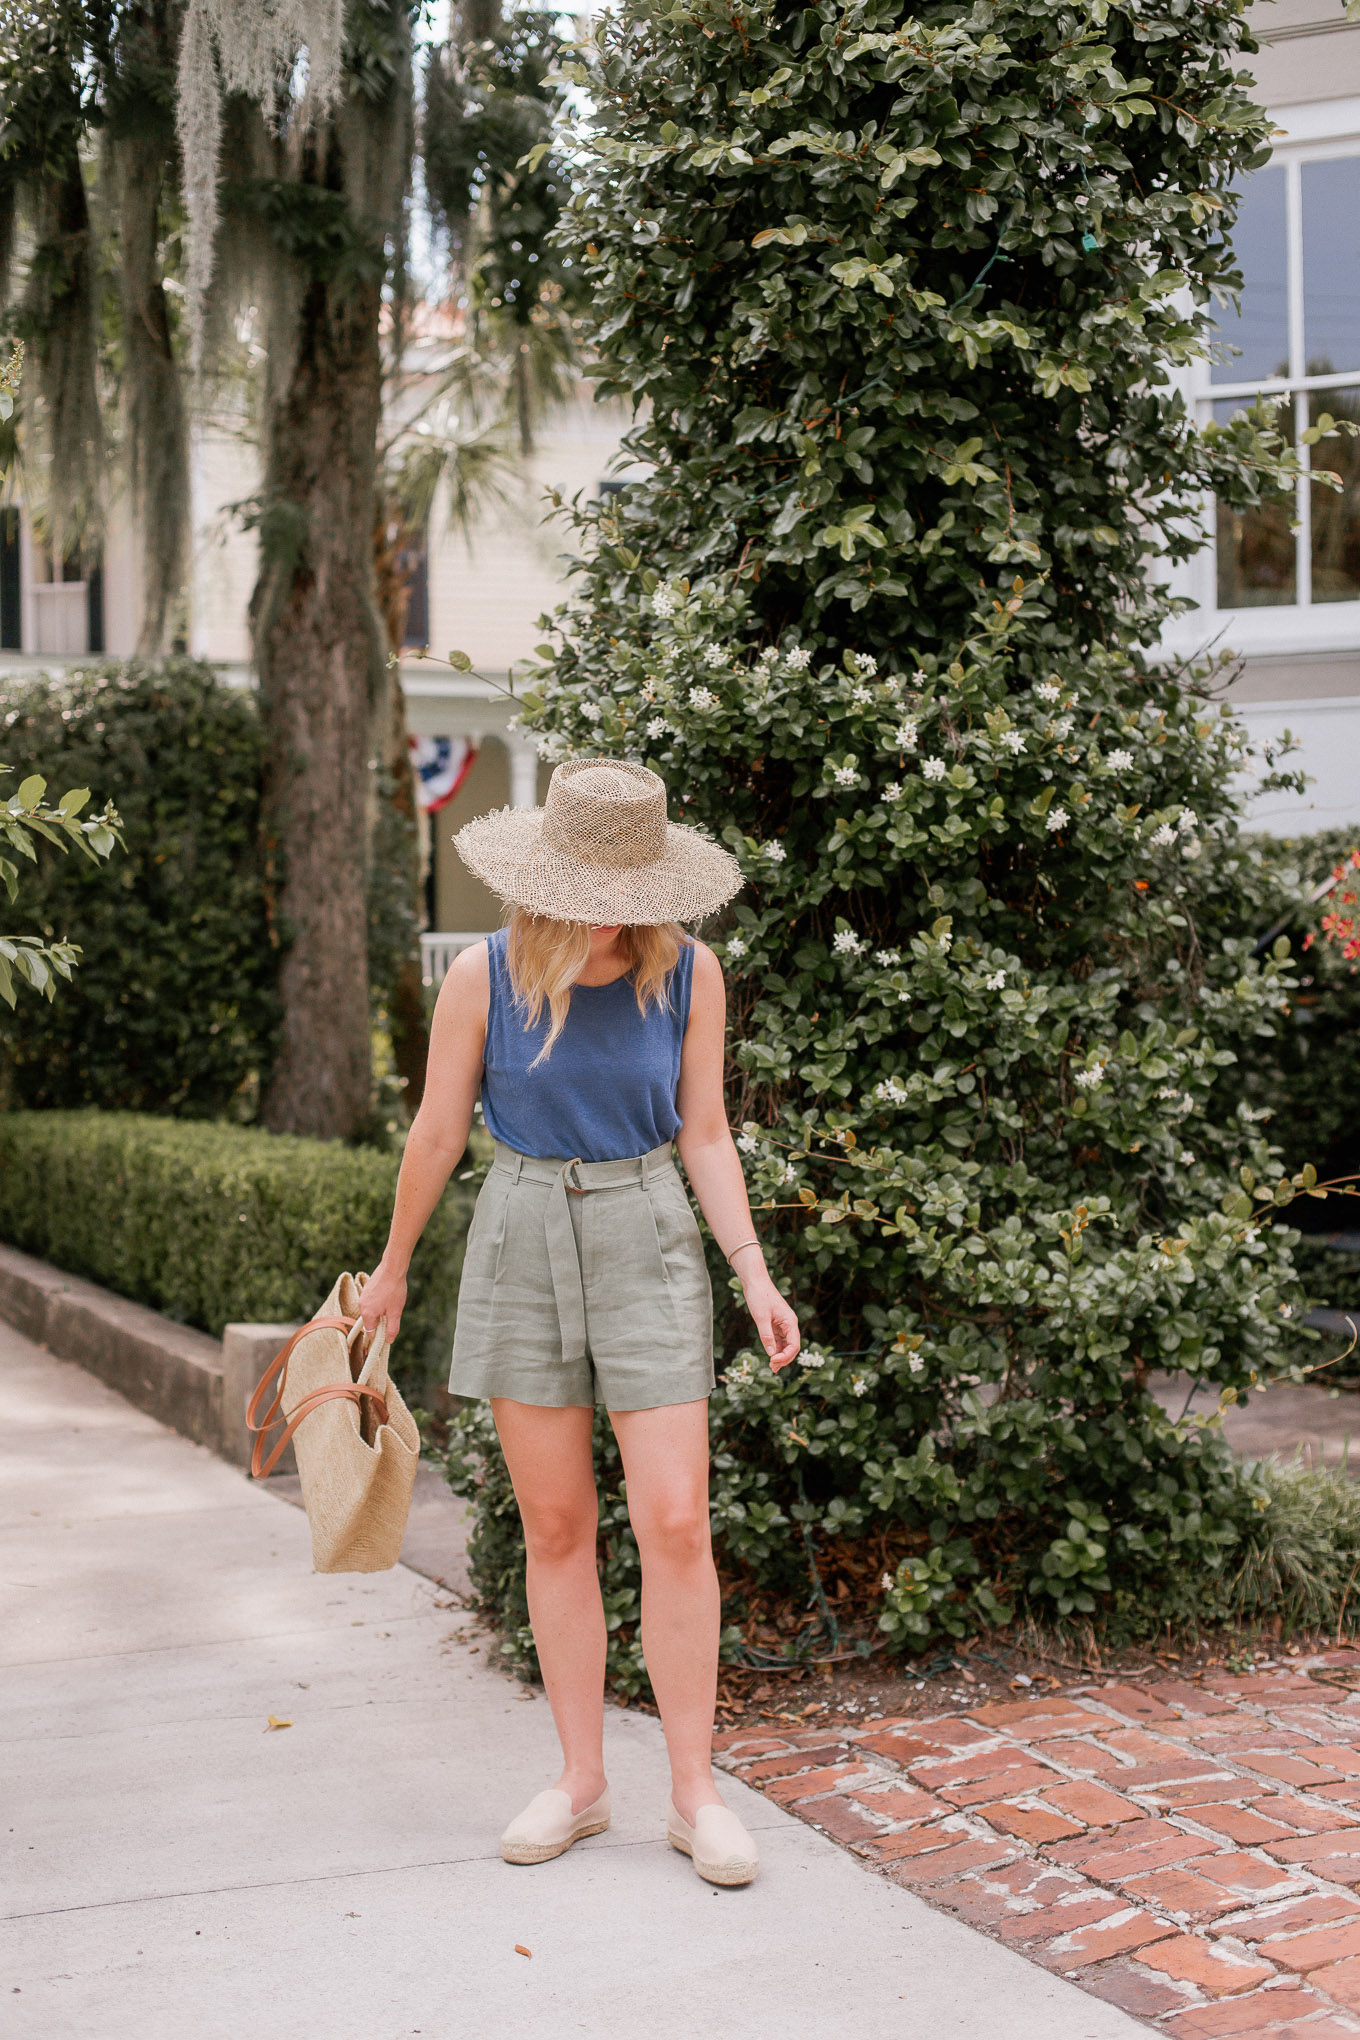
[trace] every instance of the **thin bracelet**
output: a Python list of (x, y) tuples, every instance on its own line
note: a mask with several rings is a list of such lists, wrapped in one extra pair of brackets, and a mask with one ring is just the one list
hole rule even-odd
[(752, 1245), (760, 1247), (761, 1243), (757, 1237), (753, 1236), (732, 1249), (726, 1256), (730, 1266), (736, 1253)]

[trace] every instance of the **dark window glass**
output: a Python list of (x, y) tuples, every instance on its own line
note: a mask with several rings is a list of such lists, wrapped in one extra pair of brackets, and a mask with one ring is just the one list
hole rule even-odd
[(1258, 171), (1238, 183), (1239, 201), (1236, 224), (1231, 237), (1233, 250), (1244, 279), (1240, 314), (1225, 306), (1214, 307), (1218, 339), (1237, 350), (1210, 368), (1213, 381), (1234, 383), (1288, 374), (1287, 245), (1285, 175), (1282, 167)]
[[(1292, 489), (1267, 495), (1258, 505), (1237, 510), (1220, 501), (1216, 514), (1217, 602), (1220, 608), (1293, 605), (1297, 600), (1297, 569), (1295, 535), (1291, 528), (1296, 516), (1296, 494)], [(1271, 406), (1277, 431), (1292, 439), (1292, 399)], [(1214, 405), (1215, 416), (1224, 424), (1244, 406), (1236, 400), (1222, 400)]]
[(22, 650), (20, 555), (20, 511), (15, 505), (0, 509), (0, 649)]
[(1343, 372), (1360, 367), (1360, 156), (1301, 164), (1303, 233), (1304, 322), (1307, 373), (1316, 374)]
[[(1310, 451), (1313, 472), (1327, 471), (1341, 477), (1341, 490), (1314, 482), (1311, 493), (1312, 598), (1314, 603), (1360, 600), (1360, 441), (1344, 435), (1316, 442)], [(1326, 413), (1336, 419), (1360, 423), (1360, 390), (1330, 390), (1310, 394), (1310, 422), (1315, 426)]]

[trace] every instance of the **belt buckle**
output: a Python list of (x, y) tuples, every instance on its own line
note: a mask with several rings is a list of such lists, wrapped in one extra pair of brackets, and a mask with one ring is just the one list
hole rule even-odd
[(565, 1189), (571, 1194), (584, 1195), (586, 1186), (579, 1183), (573, 1183), (567, 1180), (570, 1171), (578, 1169), (581, 1164), (581, 1158), (577, 1157), (566, 1163), (563, 1170), (563, 1180)]

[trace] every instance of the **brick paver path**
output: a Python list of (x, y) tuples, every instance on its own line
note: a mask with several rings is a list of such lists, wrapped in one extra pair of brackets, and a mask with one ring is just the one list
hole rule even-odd
[(879, 1871), (1179, 2040), (1268, 2035), (1284, 2040), (1335, 2040), (1360, 2033), (1360, 1649), (1304, 1656), (1263, 1674), (1077, 1687), (1049, 1697), (983, 1704), (972, 1711), (807, 1729), (738, 1729), (718, 1738), (726, 1767), (849, 1847)]

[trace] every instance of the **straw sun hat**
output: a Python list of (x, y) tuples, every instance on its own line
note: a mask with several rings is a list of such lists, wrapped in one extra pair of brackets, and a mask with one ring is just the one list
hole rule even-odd
[(743, 882), (737, 860), (698, 828), (667, 822), (665, 782), (649, 768), (621, 761), (581, 759), (560, 763), (551, 775), (544, 808), (502, 809), (467, 824), (453, 839), (463, 861), (501, 899), (546, 917), (602, 925), (652, 925), (700, 920), (733, 898)]

